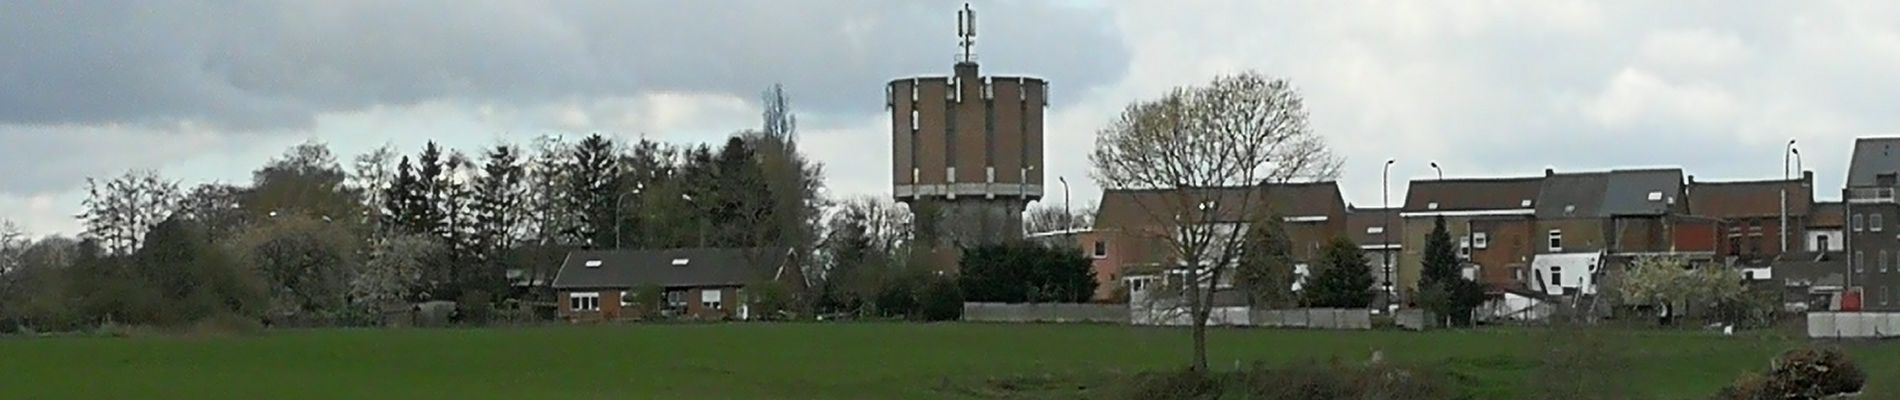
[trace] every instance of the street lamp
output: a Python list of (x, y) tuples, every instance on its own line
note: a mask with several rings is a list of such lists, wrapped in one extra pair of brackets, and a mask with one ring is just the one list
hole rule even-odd
[[(1381, 251), (1384, 260), (1383, 271), (1383, 285), (1386, 292), (1388, 302), (1394, 302), (1395, 289), (1392, 278), (1393, 266), (1393, 256), (1391, 246), (1391, 219), (1392, 211), (1389, 201), (1389, 174), (1391, 166), (1395, 163), (1395, 159), (1388, 158), (1383, 167), (1382, 176), (1382, 209), (1386, 213), (1381, 237), (1383, 244)], [(1436, 168), (1436, 162), (1433, 167)]]
[(1434, 161), (1430, 162), (1430, 167), (1436, 172), (1438, 180), (1443, 180), (1443, 175), (1442, 170), (1438, 164)]
[(614, 248), (617, 250), (622, 248), (622, 239), (623, 226), (625, 219), (623, 216), (626, 196), (630, 195), (639, 194), (644, 190), (644, 183), (636, 183), (635, 190), (628, 192), (624, 192), (617, 197), (615, 210), (616, 212), (616, 221), (615, 244)]
[[(1785, 181), (1780, 190), (1780, 216), (1778, 228), (1780, 244), (1780, 253), (1787, 253), (1788, 241), (1787, 235), (1788, 231), (1787, 198), (1787, 189), (1786, 191)], [(1789, 159), (1794, 152), (1795, 139), (1790, 139), (1787, 143), (1784, 152), (1784, 181), (1789, 180)]]
[(1064, 186), (1064, 212), (1063, 217), (1064, 226), (1062, 230), (1066, 231), (1074, 228), (1072, 215), (1070, 209), (1070, 187), (1064, 176), (1058, 176), (1058, 181)]

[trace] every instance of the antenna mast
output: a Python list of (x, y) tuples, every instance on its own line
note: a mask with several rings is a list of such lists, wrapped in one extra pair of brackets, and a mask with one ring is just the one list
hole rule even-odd
[(958, 61), (964, 62), (975, 63), (973, 49), (975, 44), (976, 30), (976, 14), (967, 2), (963, 9), (958, 12), (958, 28), (959, 46), (962, 52)]

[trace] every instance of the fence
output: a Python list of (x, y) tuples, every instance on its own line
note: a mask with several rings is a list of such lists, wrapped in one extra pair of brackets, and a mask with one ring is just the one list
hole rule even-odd
[(1808, 336), (1812, 338), (1881, 338), (1900, 337), (1900, 313), (1860, 312), (1809, 312), (1807, 316), (1807, 324)]
[(1127, 305), (1111, 304), (1046, 303), (1026, 303), (1022, 304), (965, 302), (963, 306), (963, 320), (982, 322), (1084, 322), (1107, 323), (1128, 323), (1130, 314)]

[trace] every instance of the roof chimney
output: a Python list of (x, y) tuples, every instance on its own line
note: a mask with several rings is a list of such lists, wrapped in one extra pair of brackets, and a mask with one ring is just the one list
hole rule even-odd
[(1693, 185), (1695, 184), (1695, 179), (1694, 175), (1691, 174), (1686, 176), (1688, 184)]
[(1814, 171), (1802, 171), (1803, 186), (1811, 186), (1814, 178)]
[(1547, 167), (1544, 172), (1545, 172), (1545, 177), (1550, 177), (1554, 176), (1554, 168)]

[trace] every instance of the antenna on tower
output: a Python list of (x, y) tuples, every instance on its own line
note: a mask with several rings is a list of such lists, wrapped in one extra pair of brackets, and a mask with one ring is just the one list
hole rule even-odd
[(958, 28), (959, 46), (962, 52), (959, 62), (974, 62), (973, 52), (973, 48), (975, 44), (976, 30), (976, 15), (974, 11), (967, 2), (963, 9), (958, 12)]

